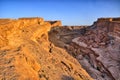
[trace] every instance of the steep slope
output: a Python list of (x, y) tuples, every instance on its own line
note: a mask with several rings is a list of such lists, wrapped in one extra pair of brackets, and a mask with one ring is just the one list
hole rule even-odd
[(50, 36), (48, 34), (52, 27), (59, 26), (61, 26), (61, 22), (60, 21), (56, 22), (58, 21), (53, 22), (45, 21), (44, 22), (43, 18), (21, 18), (17, 20), (7, 19), (0, 19), (0, 80), (93, 80), (88, 74), (81, 66), (77, 60), (75, 59), (70, 55), (63, 49), (55, 46), (52, 42), (49, 41)]
[(75, 29), (73, 26), (63, 27), (53, 28), (50, 33), (49, 35), (52, 37), (54, 36), (54, 38), (50, 38), (50, 41), (54, 43), (55, 45), (64, 49), (71, 55), (77, 59), (82, 66), (89, 74), (93, 78), (96, 80), (120, 80), (120, 18), (100, 18), (91, 26), (80, 29), (82, 27), (79, 27), (79, 29)]
[[(90, 74), (92, 74), (91, 76), (96, 79), (105, 80), (103, 79), (110, 80), (119, 80), (120, 78), (120, 34), (119, 36), (120, 30), (120, 19), (118, 18), (108, 18), (104, 19), (98, 19), (98, 21), (90, 27), (86, 33), (84, 35), (74, 39), (73, 42), (84, 48), (89, 49), (87, 50), (82, 52), (85, 54), (79, 56), (81, 57), (87, 54), (86, 58), (88, 59), (87, 61), (85, 58), (81, 59), (79, 59), (79, 57), (77, 57), (82, 64)], [(86, 64), (85, 60), (89, 65), (90, 66), (85, 66)], [(81, 43), (85, 44), (86, 46), (81, 45)], [(94, 72), (96, 73), (93, 73)]]

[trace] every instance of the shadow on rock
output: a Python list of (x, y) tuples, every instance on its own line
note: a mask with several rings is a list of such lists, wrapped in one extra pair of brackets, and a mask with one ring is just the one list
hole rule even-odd
[(65, 75), (63, 75), (61, 80), (75, 80), (73, 77)]

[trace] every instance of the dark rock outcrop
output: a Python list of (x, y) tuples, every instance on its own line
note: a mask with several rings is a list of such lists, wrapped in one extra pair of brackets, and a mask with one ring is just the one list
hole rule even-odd
[[(90, 26), (82, 28), (83, 27), (79, 27), (82, 29), (77, 29), (77, 30), (68, 26), (68, 27), (53, 28), (50, 33), (50, 41), (54, 43), (57, 46), (66, 49), (67, 52), (78, 60), (82, 66), (89, 74), (93, 78), (96, 80), (120, 80), (120, 18), (101, 18), (97, 20), (99, 21), (94, 22), (94, 24)], [(55, 36), (54, 37), (54, 38), (51, 37)]]
[(98, 21), (93, 24), (84, 35), (79, 36), (79, 37), (72, 40), (73, 42), (81, 47), (84, 47), (84, 50), (81, 50), (82, 52), (83, 53), (76, 56), (78, 60), (83, 66), (87, 71), (94, 79), (101, 80), (119, 80), (120, 78), (120, 18), (113, 18), (107, 19), (102, 18), (103, 19), (98, 19)]

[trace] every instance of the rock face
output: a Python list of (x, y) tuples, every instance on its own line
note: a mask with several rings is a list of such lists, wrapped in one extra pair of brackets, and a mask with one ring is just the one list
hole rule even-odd
[[(16, 20), (12, 19), (0, 19), (0, 80), (93, 80), (88, 74), (81, 66), (77, 60), (70, 55), (69, 55), (67, 51), (63, 49), (58, 47), (53, 43), (49, 41), (50, 39), (53, 40), (54, 38), (54, 36), (50, 36), (53, 34), (50, 32), (55, 31), (50, 29), (55, 28), (59, 28), (63, 29), (60, 27), (55, 27), (57, 26), (61, 26), (61, 22), (59, 21), (44, 21), (44, 19), (42, 18), (20, 18)], [(74, 38), (69, 36), (70, 38), (68, 39), (72, 39)], [(64, 29), (65, 31), (67, 30), (65, 29)], [(54, 32), (57, 33), (57, 31)]]
[(62, 25), (61, 21), (45, 21), (50, 23), (52, 27), (61, 26), (62, 26)]
[(86, 27), (78, 27), (80, 28), (76, 30), (76, 29), (71, 27), (67, 27), (53, 28), (50, 33), (50, 36), (53, 37), (54, 35), (54, 38), (49, 38), (51, 39), (49, 40), (55, 44), (55, 45), (64, 49), (66, 49), (67, 52), (78, 60), (82, 66), (89, 74), (93, 79), (98, 80), (120, 80), (120, 18), (101, 18), (97, 20), (99, 21), (94, 22), (94, 24), (90, 26)]
[(59, 21), (45, 21), (43, 20), (45, 19), (36, 17), (37, 18), (20, 18), (16, 20), (12, 19), (0, 19), (0, 80), (94, 80), (120, 80), (120, 18), (99, 18), (93, 25), (89, 26), (62, 26), (62, 23)]
[[(84, 47), (85, 50), (80, 50), (84, 53), (82, 55), (78, 55), (77, 58), (78, 60), (93, 78), (99, 80), (120, 80), (120, 30), (119, 32), (120, 26), (120, 19), (116, 20), (118, 21), (112, 21), (115, 19), (106, 20), (105, 18), (105, 21), (100, 19), (97, 19), (99, 20), (88, 29), (87, 30), (85, 34), (80, 36), (80, 37), (73, 39), (72, 41), (81, 47)], [(87, 45), (85, 46), (79, 43), (83, 43)]]

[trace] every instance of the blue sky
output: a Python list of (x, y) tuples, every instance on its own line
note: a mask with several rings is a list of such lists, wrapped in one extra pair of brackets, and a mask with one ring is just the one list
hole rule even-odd
[(64, 26), (65, 25), (91, 25), (97, 18), (104, 17), (120, 17), (120, 0), (0, 0), (0, 18), (11, 18), (28, 17), (42, 17), (46, 20), (61, 20)]

